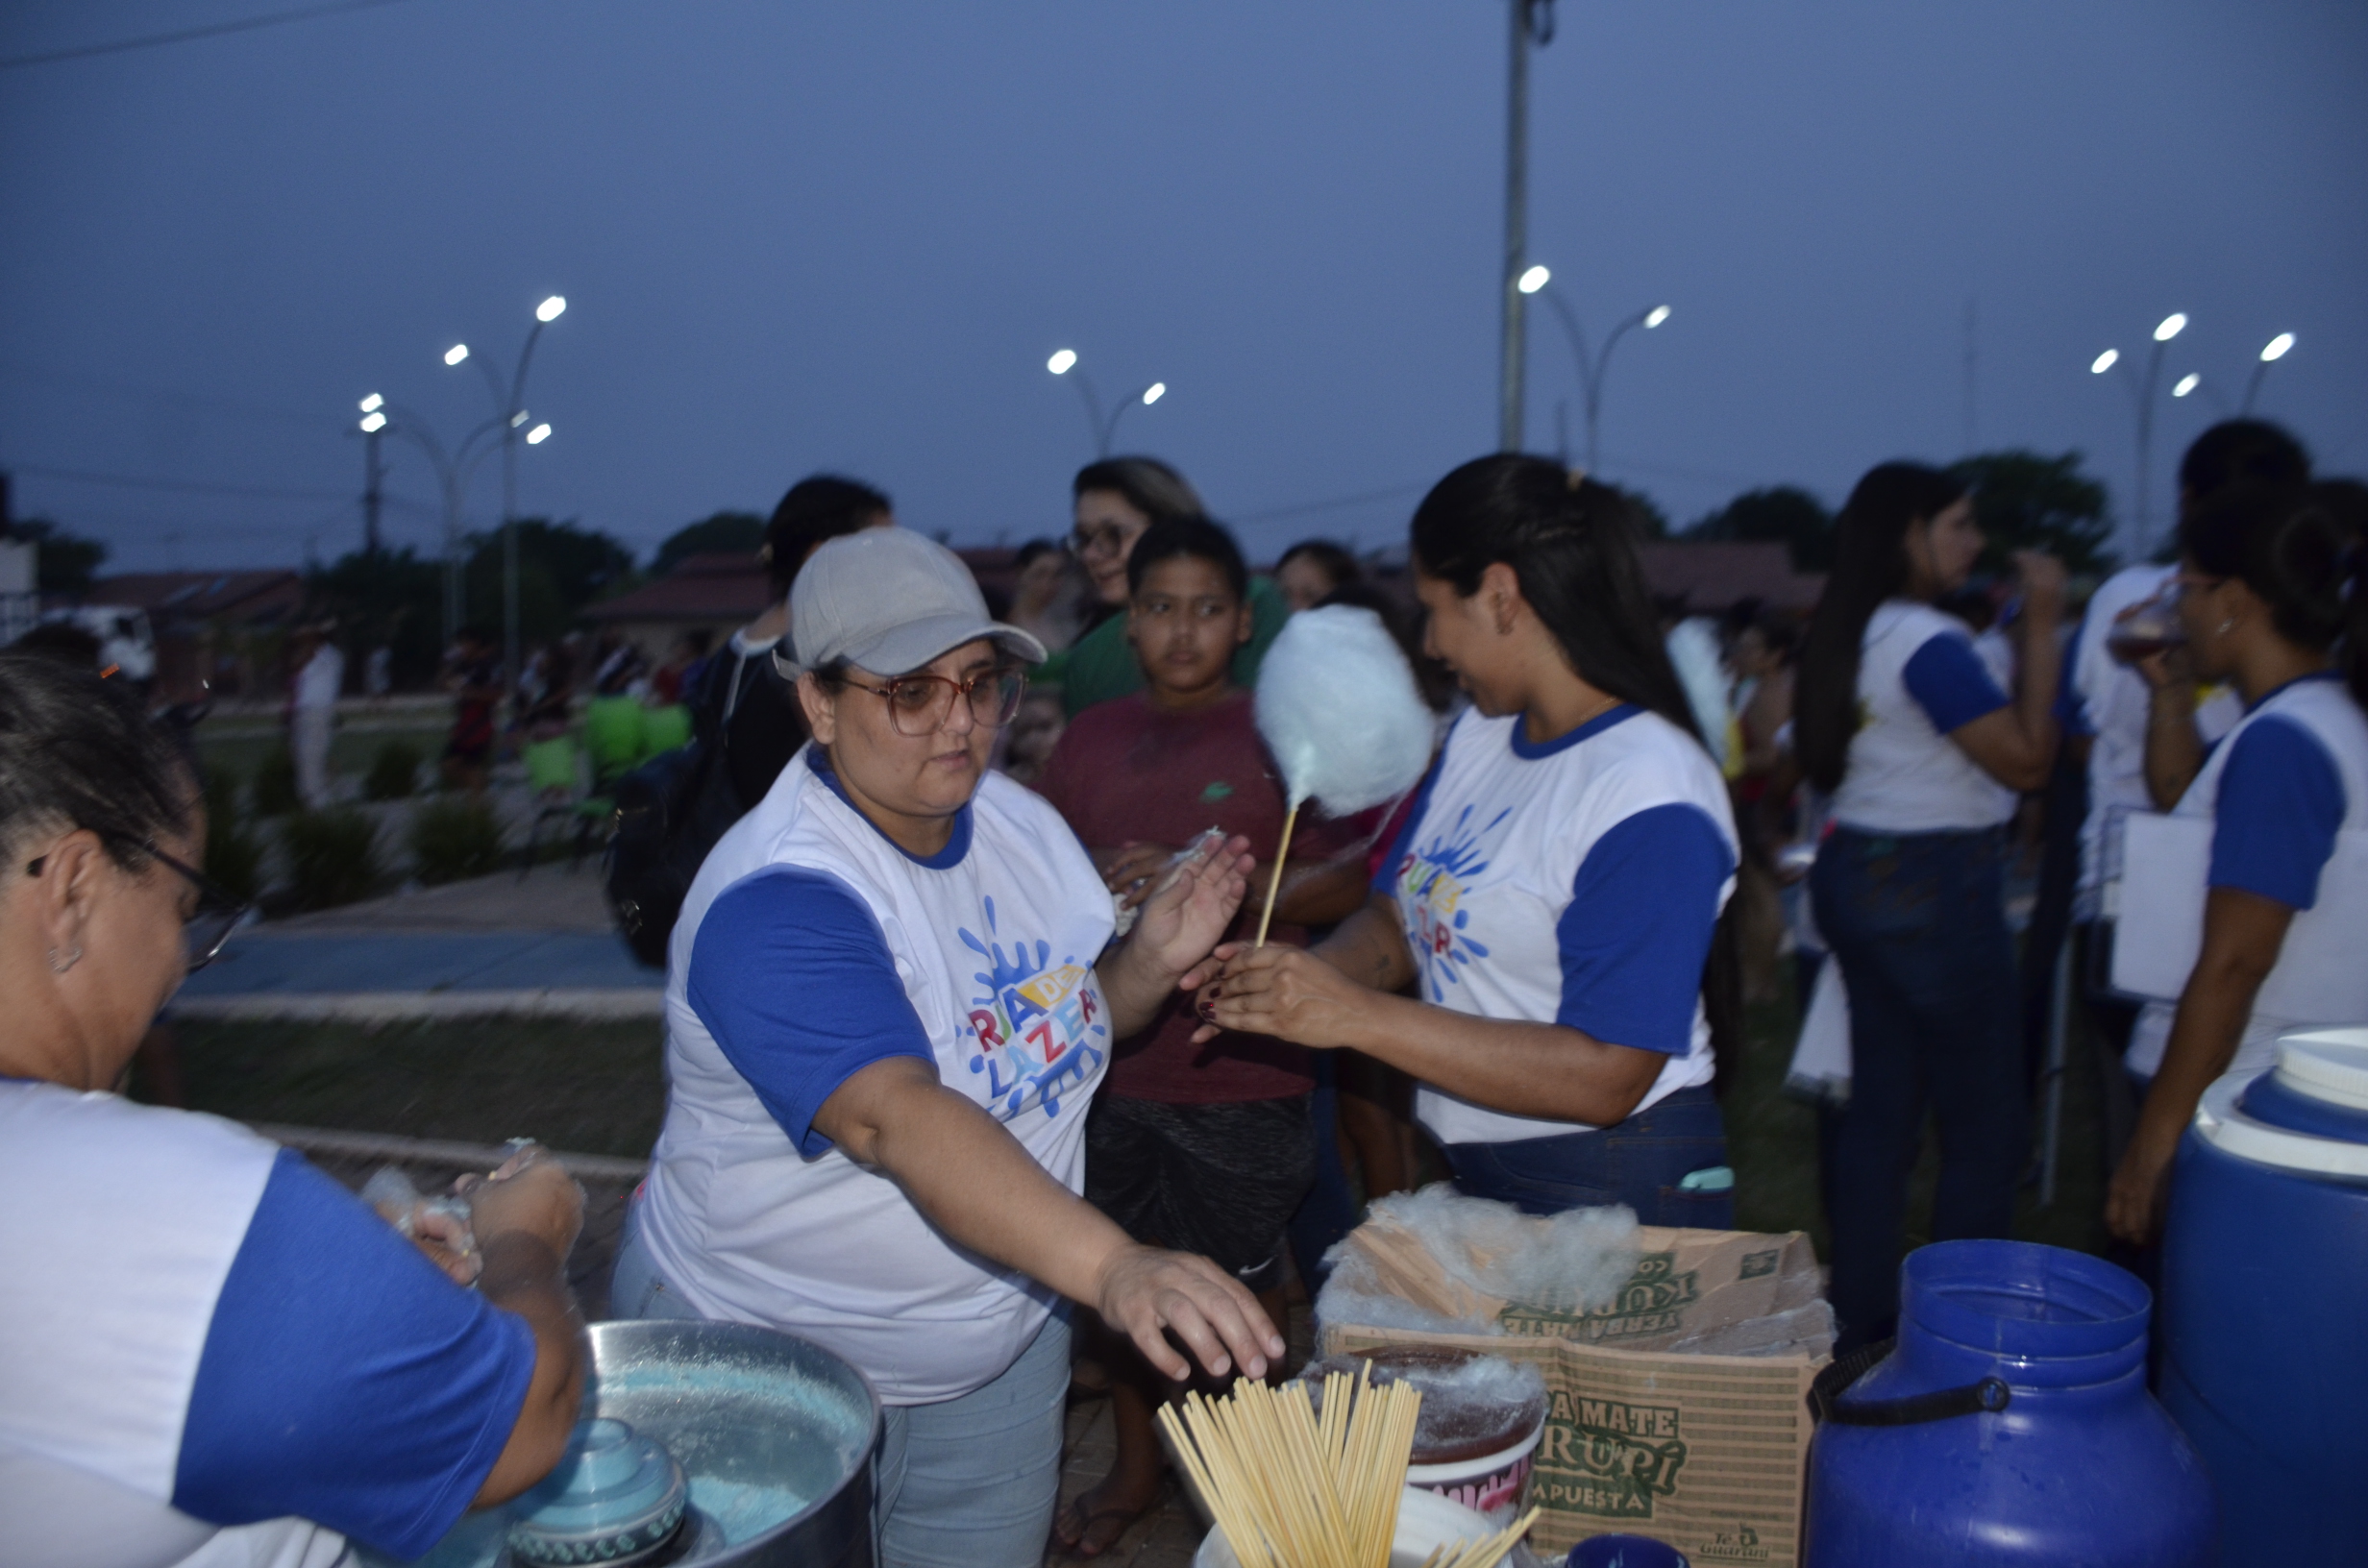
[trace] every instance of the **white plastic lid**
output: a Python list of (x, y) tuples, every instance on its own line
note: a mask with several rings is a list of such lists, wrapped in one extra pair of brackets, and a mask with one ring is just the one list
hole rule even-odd
[(2235, 1157), (2302, 1173), (2368, 1182), (2368, 1143), (2356, 1143), (2290, 1130), (2260, 1121), (2245, 1114), (2236, 1103), (2250, 1082), (2224, 1077), (2205, 1090), (2193, 1122), (2198, 1134), (2216, 1148)]
[(2283, 1087), (2313, 1099), (2353, 1110), (2368, 1111), (2368, 1026), (2290, 1031), (2280, 1038), (2277, 1048), (2277, 1078)]

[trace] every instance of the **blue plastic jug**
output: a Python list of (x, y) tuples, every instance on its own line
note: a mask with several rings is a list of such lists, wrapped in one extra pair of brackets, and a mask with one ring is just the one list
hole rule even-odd
[(1970, 1239), (1927, 1245), (1903, 1263), (1900, 1333), (1894, 1347), (1874, 1347), (1827, 1368), (1812, 1400), (1821, 1418), (1811, 1450), (1805, 1530), (1806, 1568), (1933, 1568), (2083, 1565), (2087, 1568), (2204, 1568), (2211, 1562), (2214, 1518), (2210, 1487), (2196, 1455), (2144, 1386), (2150, 1294), (2135, 1277), (2099, 1259), (2033, 1243)]
[(2162, 1259), (2162, 1402), (2194, 1443), (2214, 1481), (2222, 1510), (2222, 1557), (2227, 1566), (2368, 1561), (2368, 1028), (2299, 1032), (2280, 1041), (2278, 1066), (2246, 1085), (2220, 1083), (2207, 1092), (2176, 1163)]

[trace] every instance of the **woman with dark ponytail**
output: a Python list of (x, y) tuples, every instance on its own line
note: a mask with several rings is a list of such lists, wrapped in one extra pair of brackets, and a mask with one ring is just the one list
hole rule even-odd
[[(1734, 966), (1721, 913), (1735, 886), (1739, 845), (1721, 772), (1704, 747), (1662, 640), (1635, 551), (1632, 508), (1618, 493), (1536, 457), (1500, 454), (1463, 465), (1430, 491), (1411, 525), (1417, 590), (1428, 615), (1426, 649), (1452, 668), (1473, 705), (1454, 723), (1376, 884), (1372, 901), (1319, 947), (1237, 950), (1200, 1003), (1208, 1021), (1323, 1048), (1355, 1047), (1418, 1080), (1418, 1115), (1443, 1147), (1465, 1190), (1540, 1213), (1625, 1203), (1647, 1224), (1725, 1227), (1732, 1223), (1732, 1179), (1712, 1083), (1716, 1053), (1734, 1048)], [(1419, 1001), (1394, 994), (1418, 981)]]
[(1851, 1096), (1826, 1126), (1824, 1186), (1832, 1240), (1831, 1294), (1844, 1352), (1887, 1335), (1894, 1319), (1907, 1188), (1929, 1103), (1939, 1123), (1940, 1167), (1930, 1235), (1936, 1240), (2008, 1236), (2028, 1138), (2013, 951), (2003, 912), (2004, 831), (2020, 791), (2038, 788), (2053, 766), (2062, 567), (2045, 555), (2020, 555), (2022, 607), (2018, 692), (2003, 693), (1973, 649), (1967, 627), (1931, 602), (1963, 584), (1984, 544), (1964, 483), (1931, 467), (1894, 461), (1863, 476), (1838, 519), (1836, 563), (1804, 645), (1795, 690), (1796, 747), (1808, 779), (1830, 796), (1831, 827), (1810, 876), (1814, 918), (1839, 967), (1851, 1013)]
[[(2109, 1188), (2107, 1220), (2117, 1237), (2143, 1246), (2158, 1235), (2177, 1144), (2206, 1090), (2220, 1077), (2248, 1080), (2273, 1066), (2277, 1036), (2299, 1025), (2357, 1022), (2352, 1003), (2324, 997), (2331, 951), (2356, 977), (2368, 907), (2357, 878), (2332, 887), (2324, 875), (2343, 841), (2368, 832), (2368, 569), (2363, 557), (2368, 489), (2343, 482), (2230, 491), (2189, 511), (2180, 528), (2179, 615), (2185, 635), (2184, 661), (2157, 653), (2139, 664), (2154, 692), (2147, 733), (2149, 781), (2176, 799), (2172, 815), (2212, 821), (2199, 956), (2176, 1003), (2154, 1002), (2140, 1015), (2126, 1061), (2143, 1099), (2135, 1132)], [(2193, 728), (2196, 681), (2229, 680), (2246, 701), (2245, 718), (2205, 757)], [(2146, 911), (2124, 903), (2119, 941), (2142, 940)]]

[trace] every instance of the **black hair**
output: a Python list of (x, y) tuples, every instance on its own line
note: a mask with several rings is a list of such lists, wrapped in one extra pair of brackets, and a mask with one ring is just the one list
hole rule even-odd
[(2181, 461), (2178, 477), (2183, 502), (2190, 504), (2240, 484), (2290, 486), (2308, 482), (2312, 471), (2309, 456), (2298, 439), (2281, 427), (2268, 421), (2241, 418), (2220, 422), (2208, 429), (2190, 444)]
[(471, 643), (489, 648), (495, 646), (498, 639), (492, 628), (482, 624), (469, 623), (460, 626), (455, 634), (456, 642)]
[(2315, 654), (2341, 646), (2339, 660), (2355, 701), (2368, 709), (2368, 489), (2352, 480), (2309, 485), (2239, 485), (2199, 502), (2181, 523), (2181, 551), (2207, 575), (2241, 579), (2269, 609), (2274, 628), (2285, 641)]
[(1665, 645), (1635, 546), (1640, 528), (1632, 502), (1617, 491), (1593, 479), (1573, 479), (1566, 470), (1544, 458), (1503, 453), (1468, 462), (1441, 479), (1418, 505), (1410, 527), (1412, 551), (1423, 574), (1448, 581), (1464, 598), (1477, 592), (1486, 567), (1501, 562), (1514, 568), (1522, 595), (1555, 638), (1567, 664), (1589, 684), (1661, 716), (1699, 740), (1698, 724)]
[(1247, 600), (1248, 574), (1243, 554), (1228, 529), (1205, 517), (1190, 516), (1154, 521), (1138, 539), (1126, 561), (1129, 595), (1138, 594), (1150, 568), (1163, 560), (1180, 558), (1203, 559), (1219, 568), (1238, 600)]
[(1295, 559), (1304, 557), (1313, 562), (1328, 578), (1334, 590), (1363, 581), (1362, 565), (1349, 551), (1335, 542), (1323, 539), (1310, 539), (1295, 544), (1283, 552), (1276, 564), (1277, 571)]
[(74, 623), (61, 621), (38, 624), (7, 649), (10, 653), (46, 657), (76, 669), (97, 670), (103, 650), (101, 638)]
[(1836, 520), (1834, 566), (1801, 646), (1794, 705), (1795, 749), (1807, 778), (1827, 794), (1838, 788), (1858, 723), (1857, 686), (1862, 639), (1876, 607), (1905, 591), (1910, 572), (1904, 540), (1912, 522), (1929, 522), (1968, 494), (1965, 480), (1924, 464), (1897, 460), (1877, 466), (1862, 478)]
[(141, 870), (148, 863), (146, 847), (161, 837), (184, 834), (193, 827), (200, 808), (197, 781), (182, 751), (126, 682), (104, 680), (91, 671), (12, 649), (0, 653), (0, 844), (12, 870), (26, 840), (45, 830), (86, 829), (98, 834), (111, 859), (128, 870)]
[(831, 539), (857, 532), (894, 512), (891, 498), (876, 488), (845, 477), (824, 474), (802, 478), (786, 492), (767, 523), (761, 557), (767, 568), (772, 591), (777, 598), (785, 597), (808, 555), (816, 547)]
[(1059, 543), (1049, 538), (1038, 537), (1029, 540), (1020, 546), (1016, 551), (1012, 563), (1012, 570), (1016, 573), (1024, 573), (1034, 560), (1048, 553), (1058, 552), (1062, 548)]
[(1196, 492), (1173, 467), (1160, 460), (1140, 454), (1100, 459), (1078, 470), (1073, 484), (1073, 497), (1081, 497), (1091, 491), (1108, 491), (1119, 495), (1134, 509), (1153, 523), (1183, 517), (1204, 517), (1207, 510)]
[[(1467, 462), (1437, 483), (1418, 506), (1410, 527), (1412, 555), (1422, 574), (1447, 582), (1464, 598), (1477, 592), (1487, 567), (1502, 562), (1514, 570), (1523, 598), (1551, 633), (1570, 669), (1590, 685), (1657, 715), (1698, 741), (1702, 739), (1690, 700), (1667, 653), (1635, 545), (1641, 527), (1633, 502), (1617, 490), (1540, 457), (1505, 453)], [(1700, 988), (1722, 1085), (1741, 1057), (1740, 963), (1733, 901), (1716, 925)]]

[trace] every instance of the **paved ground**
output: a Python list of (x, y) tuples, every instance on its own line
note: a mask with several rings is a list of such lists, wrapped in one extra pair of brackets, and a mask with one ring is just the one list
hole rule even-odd
[(190, 1017), (353, 1017), (378, 1019), (495, 1011), (604, 1017), (651, 1016), (657, 1013), (663, 975), (639, 966), (615, 934), (593, 866), (572, 872), (555, 865), (415, 891), (258, 925), (239, 931), (216, 962), (191, 977), (175, 999), (174, 1010)]

